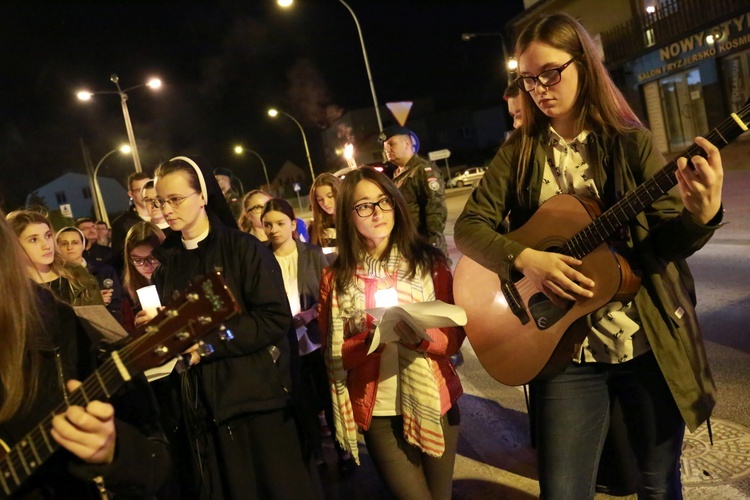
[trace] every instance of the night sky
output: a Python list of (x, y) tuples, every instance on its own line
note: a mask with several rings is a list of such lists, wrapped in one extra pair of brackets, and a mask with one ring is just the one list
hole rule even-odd
[[(297, 117), (305, 128), (316, 170), (325, 167), (319, 133), (339, 112), (373, 105), (355, 25), (350, 13), (336, 0), (297, 0), (291, 9), (280, 9), (274, 0), (241, 2), (62, 2), (54, 3), (0, 1), (0, 192), (6, 210), (19, 207), (30, 192), (65, 172), (84, 173), (81, 140), (87, 145), (94, 163), (127, 139), (118, 95), (102, 95), (85, 104), (74, 97), (77, 89), (115, 90), (109, 75), (117, 72), (123, 89), (144, 82), (153, 75), (163, 79), (163, 88), (155, 92), (143, 87), (129, 93), (128, 104), (144, 171), (150, 172), (160, 162), (178, 154), (198, 154), (216, 166), (231, 167), (249, 189), (262, 182), (262, 172), (249, 157), (236, 158), (230, 147), (239, 141), (264, 156), (271, 177), (287, 158), (304, 167), (306, 162), (298, 129), (288, 118), (268, 119), (266, 111), (272, 104)], [(462, 32), (496, 32), (522, 9), (522, 0), (481, 0), (427, 1), (349, 0), (361, 24), (379, 103), (433, 97), (438, 110), (465, 106), (480, 108), (501, 104), (506, 76), (501, 71), (502, 51), (499, 37), (485, 37), (462, 43)], [(112, 158), (99, 173), (122, 180), (134, 169), (130, 157)]]

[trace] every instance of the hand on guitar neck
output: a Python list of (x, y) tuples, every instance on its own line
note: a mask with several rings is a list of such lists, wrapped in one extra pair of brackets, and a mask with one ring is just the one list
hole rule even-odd
[[(51, 436), (64, 448), (85, 462), (92, 464), (110, 464), (114, 460), (116, 437), (114, 414), (114, 408), (111, 404), (94, 400), (87, 404), (85, 408), (80, 406), (74, 405), (69, 406), (64, 413), (56, 415), (52, 421)], [(67, 390), (72, 392), (82, 385), (78, 380), (71, 380), (67, 382)]]
[(525, 248), (514, 261), (515, 268), (522, 273), (539, 290), (543, 293), (554, 303), (560, 306), (564, 305), (563, 300), (575, 301), (577, 295), (589, 298), (593, 296), (591, 289), (595, 286), (594, 282), (573, 267), (582, 265), (582, 261), (570, 256), (557, 253), (535, 250), (531, 248)]
[(685, 207), (693, 216), (697, 222), (706, 225), (716, 216), (720, 209), (721, 205), (723, 177), (723, 169), (719, 149), (703, 137), (697, 137), (694, 142), (706, 152), (706, 158), (697, 155), (692, 157), (689, 163), (687, 158), (682, 157), (677, 160), (678, 169), (676, 175), (681, 198)]

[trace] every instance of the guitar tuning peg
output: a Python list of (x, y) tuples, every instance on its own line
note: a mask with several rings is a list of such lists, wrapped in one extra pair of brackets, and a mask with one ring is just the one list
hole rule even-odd
[(220, 340), (225, 341), (230, 341), (234, 340), (234, 336), (231, 330), (227, 329), (225, 325), (222, 324), (219, 328), (220, 334), (219, 332), (219, 336)]
[(204, 342), (200, 342), (197, 350), (198, 354), (202, 357), (205, 357), (211, 355), (215, 351), (214, 347), (210, 344)]

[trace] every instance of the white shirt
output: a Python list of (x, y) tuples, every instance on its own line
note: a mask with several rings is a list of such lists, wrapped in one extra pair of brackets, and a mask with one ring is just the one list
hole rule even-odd
[[(292, 314), (295, 315), (301, 312), (301, 307), (298, 283), (298, 252), (296, 246), (294, 250), (290, 255), (280, 256), (274, 254), (279, 264), (281, 271), (287, 296)], [(308, 354), (320, 348), (320, 344), (311, 341), (307, 333), (307, 327), (304, 325), (296, 329), (300, 357)]]
[[(651, 349), (645, 334), (641, 329), (639, 316), (634, 303), (631, 301), (627, 303), (611, 302), (588, 316), (590, 330), (581, 347), (574, 357), (574, 361), (599, 362), (614, 364), (627, 361)], [(596, 186), (590, 174), (590, 168), (588, 146), (588, 131), (583, 131), (569, 143), (550, 126), (550, 136), (547, 146), (547, 159), (539, 201), (540, 205), (555, 195), (564, 193), (600, 199)]]

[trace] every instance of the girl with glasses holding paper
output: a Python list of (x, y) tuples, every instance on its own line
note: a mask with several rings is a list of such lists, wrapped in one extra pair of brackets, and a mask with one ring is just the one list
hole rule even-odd
[[(618, 401), (621, 406), (630, 446), (638, 462), (638, 498), (681, 498), (680, 453), (686, 422), (692, 431), (709, 418), (716, 396), (695, 311), (693, 281), (684, 259), (702, 247), (721, 224), (722, 165), (718, 149), (704, 138), (695, 138), (708, 157), (692, 156), (693, 171), (684, 157), (677, 160), (672, 186), (629, 222), (607, 243), (623, 248), (640, 270), (641, 282), (636, 281), (632, 298), (602, 297), (603, 306), (577, 320), (583, 333), (563, 362), (562, 371), (531, 384), (542, 498), (579, 499), (594, 498), (597, 466), (610, 422), (610, 411)], [(621, 201), (638, 204), (636, 189), (648, 181), (668, 178), (660, 172), (666, 163), (653, 140), (610, 77), (589, 34), (573, 17), (556, 13), (531, 22), (518, 36), (516, 46), (522, 103), (522, 124), (500, 148), (477, 189), (473, 192), (455, 226), (455, 238), (459, 251), (510, 283), (512, 273), (524, 276), (523, 288), (538, 291), (532, 299), (562, 308), (584, 303), (614, 284), (595, 281), (587, 275), (594, 267), (566, 252), (537, 250), (512, 238), (515, 230), (531, 231), (544, 224), (545, 216), (531, 219), (543, 209), (549, 218), (562, 214), (559, 203), (599, 204), (605, 208)], [(496, 229), (509, 213), (511, 235), (497, 234)], [(555, 225), (575, 217), (574, 210), (567, 210)]]
[(357, 431), (363, 432), (367, 447), (380, 476), (395, 497), (446, 499), (451, 498), (452, 478), (458, 435), (459, 414), (457, 400), (462, 393), (460, 381), (448, 358), (459, 349), (465, 335), (461, 327), (426, 330), (433, 342), (425, 341), (402, 322), (395, 327), (401, 340), (380, 345), (368, 355), (376, 323), (365, 309), (399, 304), (440, 300), (452, 304), (452, 277), (444, 256), (419, 236), (400, 192), (386, 176), (368, 167), (350, 172), (343, 181), (336, 203), (336, 218), (338, 258), (324, 273), (321, 285), (319, 317), (332, 393), (337, 441), (358, 460)]

